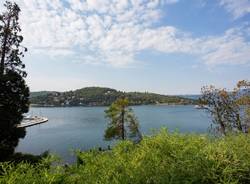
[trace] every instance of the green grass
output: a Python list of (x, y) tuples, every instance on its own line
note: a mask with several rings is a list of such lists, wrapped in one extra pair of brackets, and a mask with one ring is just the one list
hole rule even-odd
[(204, 183), (210, 184), (215, 183), (250, 183), (250, 135), (235, 135), (214, 139), (205, 136), (175, 133), (171, 134), (164, 130), (159, 133), (150, 137), (145, 137), (141, 143), (136, 145), (130, 142), (125, 141), (118, 144), (110, 151), (102, 152), (98, 151), (78, 152), (78, 163), (67, 167), (61, 166), (53, 166), (49, 167), (50, 160), (46, 159), (39, 164), (35, 165), (24, 163), (19, 164), (15, 166), (8, 163), (2, 163), (0, 171), (2, 174), (0, 177), (0, 183), (16, 184), (21, 183), (29, 184), (44, 183), (90, 183), (111, 184), (115, 183), (119, 184), (126, 183), (137, 184), (151, 183), (149, 184), (170, 183), (195, 183), (199, 184)]

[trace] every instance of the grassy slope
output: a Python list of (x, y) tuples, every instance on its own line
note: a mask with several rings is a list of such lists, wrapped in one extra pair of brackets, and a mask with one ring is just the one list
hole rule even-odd
[(32, 183), (93, 183), (112, 184), (129, 183), (133, 184), (140, 183), (198, 183), (250, 183), (250, 135), (240, 135), (217, 139), (210, 139), (204, 136), (196, 135), (170, 134), (164, 131), (152, 137), (146, 137), (140, 144), (135, 145), (130, 142), (121, 142), (111, 151), (101, 152), (97, 151), (93, 151), (78, 153), (79, 163), (68, 167), (58, 166), (49, 168), (47, 162), (34, 166), (22, 163), (17, 166), (13, 166), (9, 164), (2, 164), (3, 175), (0, 178), (0, 183), (23, 183), (27, 184)]

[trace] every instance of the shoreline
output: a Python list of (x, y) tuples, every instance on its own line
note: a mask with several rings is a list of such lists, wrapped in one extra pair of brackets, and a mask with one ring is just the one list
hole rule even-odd
[[(51, 107), (52, 108), (56, 107), (54, 108), (63, 107), (61, 108), (70, 107), (107, 107), (111, 105), (67, 105), (63, 106), (51, 105), (44, 105), (34, 104), (30, 104), (30, 107), (36, 107), (40, 108), (42, 107), (47, 108)], [(158, 104), (133, 104), (129, 106), (151, 106), (149, 105), (156, 106), (182, 106), (193, 105), (197, 105), (195, 104), (187, 104), (171, 103), (162, 103)]]

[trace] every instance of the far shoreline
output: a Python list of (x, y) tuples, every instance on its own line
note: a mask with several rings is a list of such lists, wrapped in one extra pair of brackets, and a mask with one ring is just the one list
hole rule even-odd
[[(32, 104), (30, 104), (30, 107), (39, 108), (57, 108), (62, 107), (60, 108), (71, 107), (107, 107), (110, 105), (67, 105), (63, 106), (49, 105)], [(136, 106), (184, 106), (193, 105), (193, 106), (197, 104), (187, 104), (171, 103), (163, 103), (155, 104), (151, 103), (153, 104), (134, 104), (130, 105), (131, 107)]]

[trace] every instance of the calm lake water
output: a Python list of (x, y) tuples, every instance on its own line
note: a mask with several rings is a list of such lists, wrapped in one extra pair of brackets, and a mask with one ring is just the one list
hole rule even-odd
[[(103, 140), (103, 135), (108, 121), (105, 117), (104, 111), (107, 107), (60, 107), (58, 108), (31, 108), (29, 114), (34, 115), (41, 115), (49, 118), (49, 121), (46, 123), (27, 128), (26, 129), (27, 132), (25, 138), (20, 140), (19, 144), (15, 151), (27, 153), (39, 154), (47, 150), (60, 156), (65, 162), (72, 162), (76, 159), (72, 151), (77, 149), (86, 150), (93, 148), (102, 147), (104, 148), (113, 143)], [(193, 107), (195, 106), (161, 106), (149, 105), (147, 106), (137, 106), (133, 107), (135, 113), (140, 123), (141, 132), (148, 135), (152, 132), (152, 128), (157, 130), (162, 127), (166, 127), (171, 131), (178, 129), (181, 132), (206, 133), (211, 122), (209, 115), (203, 110), (198, 110)]]

